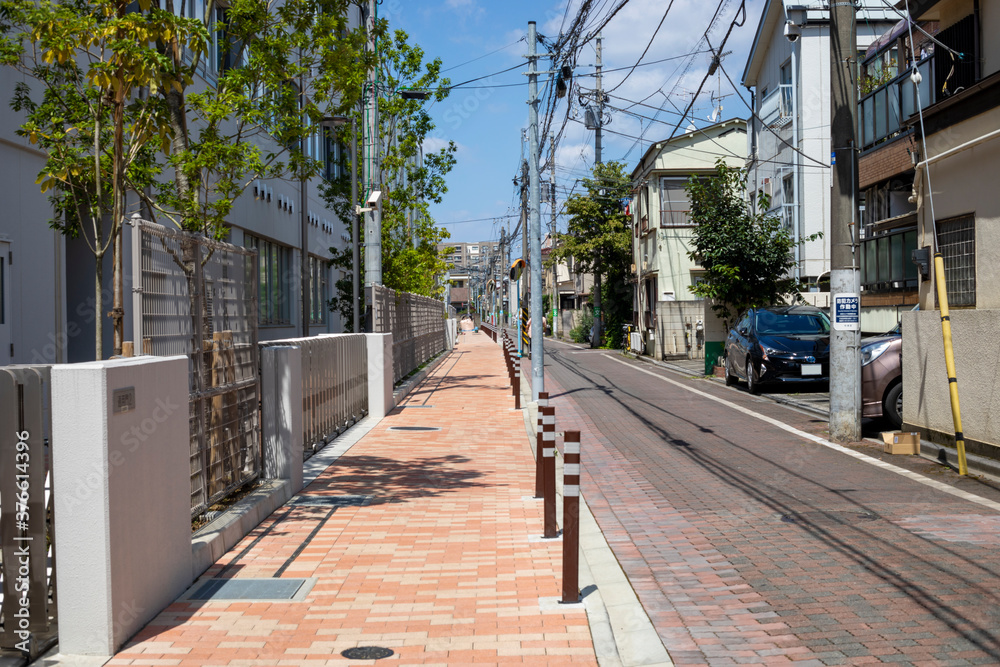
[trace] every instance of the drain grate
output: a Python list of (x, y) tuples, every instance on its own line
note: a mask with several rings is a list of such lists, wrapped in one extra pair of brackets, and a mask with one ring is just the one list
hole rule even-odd
[(193, 600), (216, 601), (241, 600), (292, 600), (307, 581), (303, 579), (282, 578), (248, 579), (212, 579), (208, 581), (187, 599)]
[(357, 647), (344, 650), (340, 653), (344, 658), (358, 660), (375, 660), (392, 656), (395, 653), (390, 649), (382, 647), (369, 646), (367, 647)]
[(394, 427), (390, 427), (386, 430), (393, 431), (425, 432), (432, 431), (439, 431), (442, 429), (439, 427), (421, 426), (396, 426)]
[(335, 508), (339, 507), (366, 506), (370, 505), (374, 497), (369, 495), (342, 495), (330, 496), (303, 494), (294, 497), (290, 502), (291, 505)]
[(882, 517), (872, 512), (861, 510), (831, 510), (829, 511), (811, 511), (781, 515), (781, 522), (818, 526), (847, 526), (865, 522), (876, 521)]

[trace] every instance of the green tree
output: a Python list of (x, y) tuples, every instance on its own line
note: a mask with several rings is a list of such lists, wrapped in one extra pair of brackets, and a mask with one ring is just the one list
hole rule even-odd
[[(689, 257), (705, 268), (704, 279), (690, 288), (695, 295), (713, 301), (712, 308), (728, 329), (748, 308), (778, 304), (790, 299), (800, 300), (801, 283), (793, 276), (795, 241), (778, 217), (755, 212), (746, 198), (748, 170), (730, 167), (721, 159), (716, 162), (716, 173), (708, 177), (692, 177), (686, 187), (691, 203), (691, 221), (696, 225)], [(770, 206), (768, 195), (760, 192), (757, 210), (766, 211)], [(815, 240), (821, 235), (815, 234), (803, 241)]]
[[(371, 169), (371, 182), (360, 186), (382, 191), (382, 284), (396, 290), (437, 297), (442, 296), (443, 286), (440, 279), (448, 267), (436, 248), (448, 236), (447, 230), (437, 227), (429, 212), (429, 204), (440, 203), (447, 190), (446, 177), (455, 164), (456, 147), (452, 141), (435, 150), (424, 150), (435, 126), (421, 99), (399, 93), (405, 90), (420, 91), (436, 102), (448, 96), (448, 79), (440, 76), (442, 62), (438, 59), (425, 63), (423, 49), (408, 42), (409, 37), (404, 31), (396, 30), (378, 45), (379, 110), (377, 127), (379, 154), (377, 162), (365, 152), (359, 140), (358, 172), (361, 177), (366, 158)], [(344, 221), (351, 215), (350, 180), (345, 176), (328, 184), (324, 191), (328, 205)], [(336, 294), (330, 301), (331, 309), (339, 312), (345, 322), (353, 318), (351, 299), (352, 280), (348, 278), (336, 282)], [(332, 248), (334, 266), (346, 270), (352, 266), (351, 250), (339, 251)], [(356, 129), (360, 134), (365, 126), (365, 116), (355, 110)]]
[(17, 131), (46, 156), (37, 180), (43, 193), (47, 193), (55, 215), (48, 224), (69, 237), (82, 239), (96, 260), (94, 291), (96, 358), (103, 358), (103, 322), (104, 318), (103, 259), (111, 251), (116, 274), (114, 299), (115, 353), (121, 352), (122, 296), (119, 289), (120, 229), (126, 210), (126, 191), (140, 191), (150, 185), (156, 170), (156, 148), (168, 142), (165, 107), (158, 99), (137, 92), (165, 88), (177, 77), (169, 63), (150, 44), (172, 40), (196, 54), (204, 49), (207, 33), (201, 22), (176, 16), (142, 0), (139, 11), (130, 11), (127, 0), (79, 0), (64, 3), (15, 0), (0, 4), (3, 35), (0, 39), (0, 62), (19, 71), (26, 80), (16, 84), (10, 106), (25, 119)]
[[(146, 206), (147, 216), (164, 219), (179, 228), (217, 238), (225, 237), (234, 201), (258, 178), (311, 178), (322, 168), (304, 149), (324, 118), (345, 112), (358, 100), (374, 58), (365, 49), (364, 30), (349, 31), (346, 18), (352, 0), (228, 0), (223, 7), (212, 0), (203, 4), (204, 16), (185, 18), (187, 3), (164, 0), (163, 8), (149, 0), (70, 0), (66, 2), (10, 0), (0, 5), (4, 31), (0, 52), (3, 62), (30, 76), (31, 81), (15, 90), (14, 108), (27, 114), (22, 133), (42, 148), (48, 159), (39, 179), (43, 191), (52, 191), (57, 216), (51, 224), (68, 234), (85, 237), (98, 263), (95, 293), (98, 314), (103, 311), (101, 261), (110, 246), (119, 244), (126, 190), (132, 190)], [(194, 272), (192, 247), (187, 247), (176, 261), (192, 283)], [(214, 59), (206, 81), (196, 83), (209, 55)], [(97, 321), (97, 356), (101, 356), (101, 317)], [(120, 324), (120, 294), (116, 294), (116, 324)]]
[(621, 324), (631, 320), (632, 302), (631, 288), (628, 283), (631, 261), (631, 245), (630, 222), (622, 203), (631, 196), (631, 184), (622, 162), (608, 162), (594, 166), (593, 178), (584, 179), (582, 183), (587, 193), (571, 196), (566, 203), (566, 210), (570, 217), (567, 233), (558, 235), (556, 249), (552, 254), (552, 261), (564, 261), (572, 257), (577, 271), (593, 274), (595, 279), (592, 301), (595, 312), (596, 334), (590, 343), (595, 347), (601, 345), (603, 331), (602, 318), (608, 327), (608, 347), (619, 347), (622, 334)]

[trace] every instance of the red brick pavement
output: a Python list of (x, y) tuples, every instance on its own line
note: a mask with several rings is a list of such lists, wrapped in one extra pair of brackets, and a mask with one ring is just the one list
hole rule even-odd
[[(811, 665), (892, 663), (930, 665), (1000, 664), (1000, 556), (996, 549), (1000, 517), (987, 509), (838, 453), (627, 367), (600, 354), (573, 352), (551, 345), (546, 367), (546, 388), (556, 409), (557, 430), (584, 429), (582, 493), (676, 664), (798, 664)], [(711, 383), (665, 372), (661, 374), (768, 414), (805, 431), (823, 434), (825, 422)], [(975, 480), (954, 482), (967, 490), (978, 490)]]
[[(482, 334), (463, 335), (459, 347), (403, 404), (433, 406), (395, 410), (302, 493), (318, 495), (371, 495), (371, 505), (340, 507), (330, 515), (326, 508), (280, 508), (205, 575), (241, 578), (274, 576), (283, 567), (282, 577), (315, 577), (319, 580), (303, 602), (175, 602), (148, 625), (111, 661), (115, 665), (320, 665), (375, 664), (341, 658), (340, 651), (357, 646), (385, 646), (397, 654), (377, 664), (597, 664), (584, 609), (541, 611), (539, 599), (559, 597), (560, 543), (528, 541), (542, 531), (539, 503), (533, 500), (534, 462), (520, 411), (513, 411), (500, 350)], [(389, 431), (392, 426), (439, 426), (443, 430), (429, 433)], [(306, 546), (296, 558), (289, 560), (304, 542)]]

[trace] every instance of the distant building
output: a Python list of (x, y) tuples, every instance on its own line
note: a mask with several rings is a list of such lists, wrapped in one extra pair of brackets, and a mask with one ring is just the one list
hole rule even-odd
[(485, 294), (486, 284), (491, 277), (503, 274), (503, 267), (499, 255), (500, 243), (492, 240), (475, 243), (453, 242), (437, 245), (438, 253), (449, 265), (450, 294), (449, 304), (460, 312), (468, 309), (476, 294)]

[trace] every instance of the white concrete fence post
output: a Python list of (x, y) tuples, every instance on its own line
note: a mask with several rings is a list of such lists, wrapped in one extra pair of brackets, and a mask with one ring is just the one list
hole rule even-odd
[(365, 334), (368, 347), (368, 370), (369, 414), (378, 420), (384, 418), (395, 406), (393, 393), (394, 381), (393, 339), (392, 333)]
[(303, 488), (304, 431), (303, 418), (302, 348), (296, 346), (265, 346), (261, 352), (261, 374), (263, 478), (290, 480), (292, 495)]
[(190, 511), (190, 478), (188, 366), (187, 357), (141, 357), (52, 367), (52, 417), (55, 538), (59, 560), (57, 571), (60, 654), (110, 656), (160, 611), (174, 601), (193, 582)]

